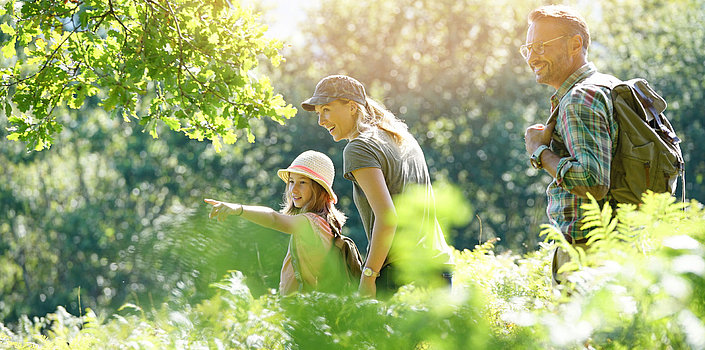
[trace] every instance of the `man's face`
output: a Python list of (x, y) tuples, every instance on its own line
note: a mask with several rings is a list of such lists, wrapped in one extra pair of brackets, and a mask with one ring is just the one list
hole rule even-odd
[[(536, 76), (536, 82), (548, 85), (558, 89), (563, 82), (575, 71), (575, 58), (570, 56), (567, 43), (573, 35), (566, 33), (565, 28), (549, 20), (541, 20), (531, 24), (527, 33), (526, 44), (539, 44), (533, 45), (534, 49), (529, 50), (526, 60), (528, 65), (532, 69)], [(536, 51), (541, 52), (541, 45), (543, 49), (543, 53), (537, 53)], [(542, 42), (547, 44), (540, 45)]]

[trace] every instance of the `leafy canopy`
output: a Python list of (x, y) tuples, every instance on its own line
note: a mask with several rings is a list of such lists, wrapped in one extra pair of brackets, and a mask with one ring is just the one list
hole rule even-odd
[(276, 66), (282, 61), (279, 51), (283, 44), (263, 36), (266, 28), (250, 10), (242, 7), (238, 1), (220, 0), (111, 0), (17, 1), (11, 0), (0, 10), (3, 20), (0, 29), (4, 34), (0, 46), (3, 62), (0, 66), (0, 98), (5, 98), (4, 111), (9, 120), (8, 139), (26, 142), (28, 149), (40, 150), (52, 146), (53, 136), (63, 128), (57, 116), (65, 108), (80, 109), (90, 97), (98, 100), (103, 109), (128, 121), (136, 119), (155, 139), (158, 135), (156, 125), (159, 120), (172, 129), (200, 141), (208, 138), (219, 151), (223, 142), (230, 145), (237, 140), (237, 129), (244, 129), (250, 142), (255, 141), (249, 123), (252, 118), (268, 117), (280, 123), (295, 114), (295, 109), (274, 92), (269, 79), (255, 77), (258, 59), (263, 56)]

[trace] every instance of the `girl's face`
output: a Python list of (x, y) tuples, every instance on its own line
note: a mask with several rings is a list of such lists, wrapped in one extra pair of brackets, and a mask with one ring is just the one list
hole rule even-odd
[(326, 129), (331, 135), (336, 142), (345, 139), (351, 139), (357, 136), (358, 132), (356, 128), (355, 117), (356, 108), (353, 102), (341, 100), (337, 100), (328, 104), (315, 106), (315, 109), (318, 116), (318, 124)]
[(290, 195), (293, 203), (296, 208), (302, 208), (313, 199), (313, 182), (310, 178), (300, 174), (290, 173), (287, 188)]

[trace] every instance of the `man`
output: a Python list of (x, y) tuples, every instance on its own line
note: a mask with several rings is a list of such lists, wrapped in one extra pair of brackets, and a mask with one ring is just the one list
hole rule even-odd
[[(534, 168), (546, 170), (553, 178), (547, 189), (548, 203), (547, 212), (550, 222), (560, 229), (568, 241), (574, 245), (584, 245), (586, 232), (580, 231), (581, 221), (584, 215), (581, 204), (588, 202), (588, 193), (598, 200), (605, 198), (610, 187), (610, 165), (616, 140), (618, 125), (614, 119), (609, 89), (597, 85), (579, 84), (596, 72), (595, 66), (587, 60), (590, 37), (588, 28), (583, 18), (570, 7), (552, 5), (538, 8), (530, 13), (526, 44), (521, 46), (520, 52), (536, 76), (536, 81), (553, 87), (557, 90), (551, 97), (551, 116), (546, 125), (538, 124), (530, 126), (525, 133), (525, 146)], [(556, 272), (561, 265), (569, 260), (568, 254), (558, 249), (553, 260), (554, 283), (561, 283)]]

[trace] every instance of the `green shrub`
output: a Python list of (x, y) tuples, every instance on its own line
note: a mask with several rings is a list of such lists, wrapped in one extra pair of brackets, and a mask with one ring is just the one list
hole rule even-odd
[[(456, 269), (453, 289), (424, 289), (408, 284), (389, 300), (382, 301), (312, 292), (282, 298), (273, 290), (254, 299), (243, 274), (233, 271), (213, 286), (215, 295), (196, 304), (166, 305), (147, 311), (136, 305), (127, 304), (116, 314), (103, 319), (89, 310), (80, 317), (70, 315), (62, 308), (44, 317), (31, 320), (25, 317), (14, 329), (0, 328), (0, 349), (140, 349), (144, 348), (233, 349), (488, 349), (500, 348), (523, 349), (705, 349), (705, 310), (703, 297), (705, 290), (705, 213), (701, 204), (694, 202), (683, 204), (666, 195), (646, 194), (643, 206), (621, 206), (614, 219), (611, 207), (600, 208), (595, 201), (587, 207), (589, 214), (585, 224), (592, 238), (587, 253), (567, 246), (555, 229), (545, 226), (543, 233), (547, 240), (537, 251), (521, 256), (510, 253), (495, 255), (493, 241), (456, 254)], [(576, 259), (565, 267), (569, 282), (561, 289), (553, 290), (549, 277), (551, 252), (559, 244), (570, 250)]]

